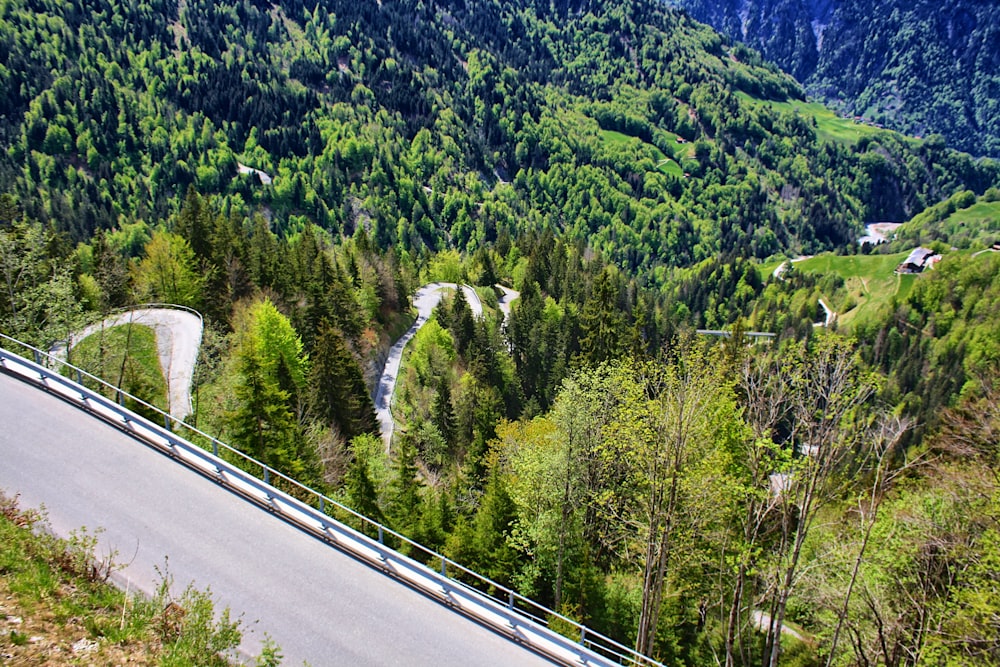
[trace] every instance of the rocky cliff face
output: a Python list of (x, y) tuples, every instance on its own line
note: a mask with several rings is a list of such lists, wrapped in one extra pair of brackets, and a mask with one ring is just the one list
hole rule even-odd
[(943, 133), (949, 144), (978, 155), (1000, 156), (1000, 5), (992, 0), (673, 0), (699, 20), (711, 24), (729, 37), (749, 44), (805, 84), (809, 91), (841, 110), (916, 135)]
[(823, 34), (833, 15), (834, 0), (724, 0), (716, 3), (711, 0), (681, 0), (677, 3), (682, 5), (698, 20), (712, 25), (725, 34), (758, 49), (770, 59), (801, 81), (806, 81), (816, 69), (822, 44)]

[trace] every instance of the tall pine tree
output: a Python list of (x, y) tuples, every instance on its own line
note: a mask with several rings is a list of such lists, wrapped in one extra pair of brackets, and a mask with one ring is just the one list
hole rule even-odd
[(350, 352), (340, 331), (326, 321), (321, 325), (314, 350), (312, 361), (311, 381), (313, 414), (328, 425), (335, 425), (347, 440), (363, 433), (377, 433), (378, 429), (374, 406), (365, 384), (360, 367)]

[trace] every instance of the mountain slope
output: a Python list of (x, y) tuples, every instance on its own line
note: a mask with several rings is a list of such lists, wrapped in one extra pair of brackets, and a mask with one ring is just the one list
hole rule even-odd
[[(244, 0), (222, 2), (150, 0), (121, 9), (105, 0), (57, 0), (40, 9), (24, 0), (5, 3), (0, 19), (10, 67), (2, 72), (0, 87), (11, 104), (0, 125), (7, 149), (2, 166), (4, 181), (29, 216), (51, 222), (77, 240), (125, 223), (154, 224), (176, 212), (188, 186), (221, 197), (226, 211), (265, 210), (280, 230), (296, 231), (309, 219), (338, 235), (366, 225), (380, 247), (396, 246), (420, 255), (451, 245), (471, 251), (502, 236), (549, 229), (587, 243), (630, 272), (653, 275), (721, 253), (764, 257), (780, 252), (808, 252), (847, 242), (866, 219), (904, 219), (962, 189), (980, 192), (1000, 179), (998, 167), (884, 132), (840, 141), (819, 135), (815, 116), (788, 105), (802, 96), (796, 83), (746, 49), (728, 49), (717, 34), (653, 0), (566, 6), (528, 0), (425, 3), (401, 0), (372, 5), (335, 0), (314, 6), (291, 0), (273, 6)], [(262, 170), (272, 182), (264, 183), (240, 165)]]
[(811, 92), (845, 111), (914, 135), (943, 134), (950, 145), (977, 155), (1000, 155), (1000, 57), (995, 46), (1000, 42), (1000, 8), (995, 3), (970, 0), (873, 2), (869, 0), (729, 0), (725, 2), (679, 0), (694, 17), (759, 50), (805, 84)]

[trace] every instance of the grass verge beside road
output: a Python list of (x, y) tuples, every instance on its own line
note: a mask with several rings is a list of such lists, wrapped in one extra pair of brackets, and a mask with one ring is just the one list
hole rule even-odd
[[(160, 364), (155, 332), (150, 326), (134, 324), (114, 326), (92, 334), (78, 343), (73, 349), (70, 358), (71, 362), (84, 370), (165, 411), (168, 407), (166, 381)], [(144, 414), (137, 406), (126, 405), (131, 409)]]
[[(241, 640), (240, 621), (230, 620), (228, 610), (216, 614), (209, 594), (188, 588), (178, 596), (172, 595), (168, 572), (154, 598), (126, 593), (107, 582), (115, 566), (112, 560), (95, 557), (96, 538), (82, 530), (66, 541), (48, 533), (42, 512), (18, 508), (17, 501), (0, 493), (0, 664), (61, 664), (154, 665), (222, 667), (231, 664), (228, 659)], [(279, 662), (277, 650), (269, 646), (256, 664), (273, 666)]]

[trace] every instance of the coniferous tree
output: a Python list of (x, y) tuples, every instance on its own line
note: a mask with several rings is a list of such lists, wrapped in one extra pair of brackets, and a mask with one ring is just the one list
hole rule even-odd
[(510, 322), (507, 329), (511, 344), (513, 360), (526, 402), (536, 399), (543, 389), (545, 366), (553, 360), (548, 358), (542, 339), (542, 334), (544, 302), (536, 282), (530, 281), (523, 286), (517, 305), (512, 311)]
[(256, 214), (253, 221), (252, 234), (249, 241), (248, 250), (248, 270), (252, 282), (259, 287), (269, 287), (283, 295), (287, 294), (289, 265), (286, 259), (285, 247), (279, 243), (277, 236), (272, 232), (266, 219), (260, 214)]
[(498, 281), (495, 264), (490, 250), (485, 247), (481, 247), (476, 253), (476, 260), (480, 267), (480, 274), (478, 284), (485, 286), (494, 286)]
[(179, 235), (186, 239), (196, 257), (202, 262), (207, 262), (213, 253), (211, 236), (214, 223), (214, 212), (208, 204), (198, 193), (192, 184), (188, 189), (180, 211), (177, 216), (174, 231)]
[(440, 552), (444, 550), (448, 536), (452, 530), (454, 519), (454, 510), (452, 506), (448, 489), (437, 489), (429, 488), (425, 497), (420, 526), (418, 532), (421, 538), (421, 543), (430, 549)]
[(454, 444), (456, 433), (456, 419), (454, 407), (452, 400), (450, 382), (446, 376), (442, 376), (439, 380), (432, 408), (433, 412), (432, 418), (446, 444), (450, 447)]
[(516, 519), (516, 508), (506, 488), (504, 479), (499, 469), (499, 464), (495, 461), (491, 464), (485, 487), (472, 523), (471, 538), (471, 549), (474, 560), (475, 570), (502, 584), (509, 585), (513, 574), (517, 568), (517, 554), (510, 542), (510, 535)]
[(272, 450), (288, 446), (289, 441), (298, 436), (294, 417), (288, 405), (289, 393), (280, 388), (276, 380), (268, 376), (264, 361), (258, 352), (259, 342), (246, 340), (239, 355), (238, 371), (240, 375), (240, 381), (235, 390), (238, 407), (230, 417), (229, 421), (232, 441), (234, 445), (251, 456), (267, 463)]
[(400, 436), (393, 467), (393, 476), (388, 488), (387, 501), (387, 513), (394, 529), (418, 541), (420, 537), (417, 532), (421, 522), (422, 506), (420, 491), (422, 484), (418, 478), (417, 457), (417, 449), (412, 435), (404, 431)]
[(316, 417), (328, 424), (335, 424), (347, 439), (366, 433), (377, 433), (377, 420), (372, 401), (367, 391), (360, 368), (348, 349), (340, 331), (327, 322), (321, 325), (313, 352), (310, 387), (312, 391), (312, 410)]
[(618, 304), (619, 297), (618, 274), (611, 266), (604, 268), (595, 281), (590, 296), (584, 304), (581, 321), (582, 336), (580, 342), (582, 360), (590, 364), (597, 364), (617, 358), (623, 352), (624, 324), (622, 312)]
[[(348, 505), (356, 512), (376, 522), (383, 523), (384, 519), (378, 500), (378, 494), (369, 474), (367, 464), (362, 458), (355, 455), (348, 466), (344, 482)], [(357, 525), (357, 527), (370, 536), (374, 536), (375, 532), (370, 527)]]
[(455, 292), (451, 306), (449, 320), (449, 328), (456, 343), (456, 347), (460, 354), (464, 354), (475, 336), (475, 322), (471, 309), (465, 296), (464, 291), (460, 286)]
[(92, 242), (93, 254), (93, 275), (101, 289), (101, 307), (102, 313), (125, 305), (129, 302), (130, 294), (130, 276), (124, 257), (113, 249), (107, 241), (107, 236), (103, 230), (98, 230)]
[(205, 315), (221, 322), (227, 321), (234, 303), (250, 294), (252, 290), (251, 282), (247, 269), (247, 246), (248, 238), (243, 228), (242, 221), (234, 214), (227, 216), (220, 213), (214, 216), (210, 242), (212, 271), (207, 278), (205, 293)]

